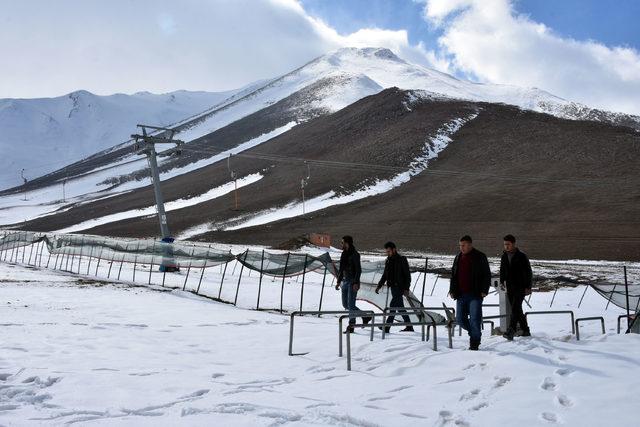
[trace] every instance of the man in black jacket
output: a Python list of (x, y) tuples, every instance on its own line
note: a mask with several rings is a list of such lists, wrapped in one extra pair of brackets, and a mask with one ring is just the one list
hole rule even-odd
[[(356, 304), (357, 293), (360, 288), (361, 265), (360, 260), (360, 255), (355, 248), (352, 237), (347, 235), (342, 238), (342, 251), (336, 285), (336, 290), (342, 290), (342, 304), (344, 308), (352, 313), (360, 311)], [(350, 317), (349, 322), (348, 331), (353, 332), (356, 321), (356, 317)], [(370, 317), (362, 317), (365, 324), (372, 320)]]
[(460, 253), (455, 257), (452, 270), (449, 295), (457, 301), (456, 316), (456, 323), (469, 332), (470, 340), (470, 350), (478, 350), (481, 340), (482, 312), (482, 303), (489, 291), (491, 279), (491, 273), (486, 255), (473, 247), (471, 236), (465, 235), (459, 240)]
[(510, 234), (504, 237), (504, 252), (501, 259), (500, 274), (500, 281), (503, 286), (506, 286), (508, 299), (511, 307), (510, 320), (508, 329), (503, 336), (510, 341), (513, 339), (519, 323), (522, 329), (522, 336), (530, 336), (530, 330), (522, 309), (522, 304), (526, 295), (530, 295), (532, 286), (532, 271), (528, 257), (515, 246), (516, 240), (514, 236)]
[[(389, 307), (394, 308), (404, 307), (403, 295), (408, 295), (410, 289), (411, 277), (408, 261), (406, 257), (400, 255), (397, 251), (396, 245), (392, 242), (387, 242), (384, 246), (387, 256), (385, 263), (385, 268), (375, 292), (378, 293), (385, 283), (389, 286), (392, 296)], [(399, 313), (406, 313), (406, 310), (392, 310), (386, 322), (387, 324), (391, 325), (395, 318), (394, 314)], [(401, 331), (406, 332), (410, 332), (414, 331), (413, 326), (408, 325)], [(407, 314), (402, 314), (403, 320), (407, 323), (411, 321)], [(386, 326), (386, 332), (389, 332), (390, 326)]]

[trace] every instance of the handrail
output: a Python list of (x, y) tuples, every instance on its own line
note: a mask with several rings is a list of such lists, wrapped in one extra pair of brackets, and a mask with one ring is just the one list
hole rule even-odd
[(571, 322), (572, 332), (574, 334), (576, 334), (576, 330), (574, 322), (575, 322), (575, 315), (573, 311), (571, 310), (552, 310), (550, 311), (530, 311), (525, 313), (525, 318), (526, 320), (529, 315), (534, 315), (557, 314), (570, 314), (571, 318)]
[(579, 318), (575, 320), (576, 336), (576, 340), (579, 341), (580, 339), (580, 334), (579, 323), (583, 321), (589, 321), (598, 320), (601, 322), (602, 334), (606, 334), (605, 321), (603, 317), (601, 316), (595, 316), (593, 317), (589, 317)]
[[(293, 344), (294, 322), (295, 316), (314, 315), (322, 315), (326, 314), (329, 315), (333, 314), (352, 315), (352, 317), (362, 317), (362, 314), (367, 314), (367, 316), (371, 314), (376, 314), (372, 310), (364, 311), (360, 311), (356, 313), (351, 312), (347, 310), (337, 310), (321, 311), (315, 310), (317, 311), (295, 311), (290, 313), (290, 324), (289, 339), (288, 356), (294, 356), (293, 349)], [(302, 353), (300, 354), (294, 354), (297, 355), (302, 355), (308, 353)]]
[[(347, 370), (351, 372), (351, 338), (350, 340), (351, 331), (347, 328), (346, 335)], [(433, 326), (434, 330), (433, 349), (435, 351), (437, 351), (437, 331), (436, 327), (437, 323), (433, 317), (428, 313), (424, 313), (425, 315), (430, 317), (432, 322), (430, 326)], [(420, 326), (425, 327), (426, 323), (424, 319), (420, 322), (394, 322), (394, 325), (401, 326)], [(385, 331), (385, 327), (389, 326), (385, 321), (381, 324), (376, 324), (372, 320), (371, 324), (372, 328), (375, 326), (379, 326), (383, 328), (383, 338)], [(382, 316), (383, 318), (388, 315), (385, 313), (376, 313), (371, 317), (378, 317)], [(341, 320), (349, 316), (341, 316), (340, 320)], [(340, 338), (340, 346), (342, 345), (342, 341)], [(416, 308), (412, 308), (415, 310), (421, 310)], [(424, 334), (423, 336), (423, 342), (424, 340)]]
[(617, 333), (620, 334), (621, 332), (621, 319), (626, 318), (634, 319), (636, 315), (634, 314), (629, 315), (625, 314), (618, 316), (617, 321)]

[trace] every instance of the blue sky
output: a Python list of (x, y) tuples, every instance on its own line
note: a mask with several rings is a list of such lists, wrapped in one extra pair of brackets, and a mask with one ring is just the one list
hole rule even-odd
[[(527, 15), (533, 20), (545, 24), (561, 36), (582, 40), (592, 39), (608, 45), (627, 46), (640, 50), (640, 0), (518, 0), (515, 4), (517, 12)], [(434, 46), (441, 31), (433, 28), (422, 17), (423, 4), (413, 0), (300, 0), (308, 13), (320, 18), (342, 33), (351, 33), (363, 27), (373, 27), (393, 29), (406, 29), (412, 44), (421, 41)]]
[(282, 75), (319, 56), (343, 47), (388, 47), (404, 60), (481, 83), (509, 84), (525, 88), (536, 87), (563, 98), (596, 107), (640, 114), (640, 24), (640, 0), (233, 0), (118, 0), (102, 1), (70, 0), (26, 0), (22, 1), (0, 1), (0, 57), (6, 59), (0, 69), (0, 98), (60, 96), (81, 88), (101, 95), (145, 91), (161, 93), (177, 90), (221, 91), (237, 88), (254, 81)]

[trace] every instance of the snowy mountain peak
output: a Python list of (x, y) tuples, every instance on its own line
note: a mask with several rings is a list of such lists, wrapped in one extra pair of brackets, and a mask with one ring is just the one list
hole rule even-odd
[(332, 60), (337, 61), (344, 59), (362, 58), (373, 59), (375, 58), (383, 60), (387, 60), (405, 63), (405, 61), (398, 57), (394, 52), (387, 48), (379, 48), (369, 47), (365, 48), (345, 47), (337, 50), (320, 58), (325, 58), (330, 61)]

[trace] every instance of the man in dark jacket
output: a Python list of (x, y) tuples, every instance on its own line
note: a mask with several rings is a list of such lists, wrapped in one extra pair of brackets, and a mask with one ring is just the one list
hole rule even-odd
[[(355, 248), (352, 237), (347, 235), (342, 238), (342, 251), (336, 285), (336, 290), (342, 290), (342, 304), (344, 308), (352, 313), (360, 311), (356, 304), (357, 293), (360, 288), (360, 280), (361, 272), (360, 255)], [(356, 321), (356, 317), (351, 317), (347, 329), (353, 333)], [(363, 317), (363, 323), (367, 323), (372, 319), (369, 317)]]
[(500, 274), (500, 282), (504, 287), (506, 284), (507, 295), (511, 308), (509, 327), (503, 336), (510, 341), (513, 339), (519, 323), (522, 329), (522, 336), (530, 336), (530, 330), (522, 309), (522, 304), (526, 295), (531, 294), (532, 282), (532, 271), (528, 257), (515, 246), (516, 240), (514, 236), (509, 234), (504, 237), (504, 252), (501, 259)]
[[(387, 256), (385, 263), (385, 268), (375, 292), (378, 293), (385, 283), (389, 286), (392, 296), (389, 307), (394, 308), (404, 307), (403, 297), (409, 293), (411, 281), (411, 276), (407, 258), (398, 254), (396, 245), (392, 242), (387, 242), (384, 246)], [(387, 324), (391, 325), (395, 318), (394, 314), (399, 313), (406, 313), (405, 310), (392, 310), (386, 322)], [(413, 326), (408, 325), (401, 331), (406, 332), (410, 332), (414, 331)], [(405, 322), (411, 322), (410, 318), (407, 314), (403, 314), (402, 317)], [(390, 326), (386, 326), (386, 332), (390, 330)]]
[(491, 279), (491, 273), (486, 255), (473, 247), (471, 236), (465, 235), (459, 240), (460, 253), (455, 257), (452, 270), (449, 295), (457, 301), (456, 316), (456, 323), (469, 332), (470, 340), (470, 350), (478, 350), (481, 339), (482, 313), (482, 303), (489, 291)]

